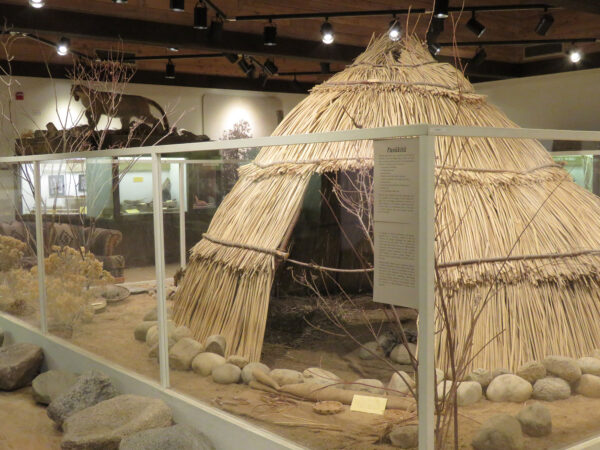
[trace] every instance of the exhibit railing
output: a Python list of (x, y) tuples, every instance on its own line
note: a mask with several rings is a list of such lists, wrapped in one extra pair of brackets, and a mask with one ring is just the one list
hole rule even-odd
[[(434, 449), (434, 373), (435, 369), (434, 320), (434, 228), (435, 148), (437, 137), (487, 138), (586, 141), (600, 142), (600, 132), (585, 131), (447, 126), (418, 124), (404, 126), (329, 132), (309, 134), (156, 146), (135, 148), (113, 149), (63, 154), (59, 153), (39, 155), (0, 157), (0, 166), (33, 164), (34, 200), (39, 309), (40, 315), (39, 331), (42, 336), (48, 335), (46, 286), (44, 264), (44, 231), (40, 166), (46, 163), (71, 159), (84, 160), (99, 158), (150, 157), (152, 172), (152, 203), (158, 332), (158, 356), (160, 385), (165, 392), (177, 395), (171, 389), (169, 366), (169, 342), (167, 324), (164, 217), (161, 178), (161, 164), (169, 160), (170, 155), (178, 157), (170, 162), (178, 166), (179, 174), (178, 184), (180, 193), (185, 192), (184, 179), (184, 167), (195, 162), (182, 158), (182, 154), (194, 152), (195, 157), (207, 152), (245, 148), (259, 148), (269, 146), (284, 146), (304, 144), (386, 140), (411, 138), (417, 140), (419, 181), (418, 180), (419, 224), (422, 229), (418, 236), (419, 267), (417, 280), (419, 285), (418, 358), (418, 391), (419, 449)], [(178, 211), (180, 219), (179, 256), (181, 267), (186, 265), (185, 201), (181, 195)], [(235, 427), (240, 425), (225, 414), (217, 417)], [(1, 318), (11, 321), (11, 315), (0, 313)], [(218, 445), (219, 436), (210, 436)], [(278, 442), (279, 446), (294, 446)], [(262, 433), (257, 427), (253, 432)]]

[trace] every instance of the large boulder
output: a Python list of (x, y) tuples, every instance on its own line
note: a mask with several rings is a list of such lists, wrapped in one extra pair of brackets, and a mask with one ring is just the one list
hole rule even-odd
[[(150, 327), (147, 331), (146, 336), (146, 344), (151, 348), (158, 344), (159, 337), (158, 324)], [(175, 340), (173, 335), (177, 327), (173, 321), (169, 320), (167, 323), (167, 335), (169, 340)]]
[(228, 363), (216, 367), (212, 371), (212, 378), (216, 383), (223, 384), (229, 384), (238, 383), (241, 378), (241, 374), (242, 370), (238, 366)]
[(77, 380), (78, 376), (72, 373), (56, 370), (50, 370), (37, 376), (32, 382), (33, 397), (36, 402), (42, 404), (47, 405), (55, 399), (73, 387)]
[(169, 367), (176, 370), (190, 370), (191, 368), (192, 362), (197, 355), (204, 351), (204, 347), (200, 343), (189, 337), (185, 337), (177, 341), (169, 351)]
[(66, 419), (63, 425), (64, 434), (62, 444), (62, 450), (117, 450), (122, 439), (140, 431), (161, 427), (169, 427), (172, 423), (172, 412), (163, 400), (131, 395), (120, 395), (75, 413)]
[(226, 360), (223, 356), (213, 353), (208, 352), (199, 353), (192, 361), (192, 370), (202, 376), (211, 376), (213, 369), (217, 367), (225, 364)]
[(206, 352), (210, 352), (218, 354), (224, 357), (227, 348), (226, 339), (223, 335), (213, 335), (208, 337), (205, 344), (206, 348)]
[(474, 450), (522, 450), (524, 447), (521, 425), (517, 419), (507, 414), (502, 414), (489, 418), (476, 433), (471, 443)]
[(600, 377), (595, 375), (588, 374), (584, 374), (577, 383), (576, 390), (577, 393), (587, 397), (600, 398)]
[(516, 418), (520, 422), (522, 431), (527, 435), (535, 437), (545, 436), (551, 433), (552, 427), (551, 415), (549, 409), (541, 403), (535, 402), (526, 406), (517, 414)]
[(28, 343), (16, 343), (0, 348), (0, 390), (7, 390), (9, 391), (21, 388), (30, 384), (33, 379), (39, 372), (44, 357), (41, 347)]
[(581, 370), (582, 374), (589, 374), (593, 375), (600, 376), (600, 359), (593, 357), (584, 357), (577, 360), (577, 364), (578, 364)]
[(509, 374), (503, 374), (494, 378), (488, 387), (486, 393), (487, 398), (492, 401), (499, 402), (523, 402), (530, 398), (533, 390), (532, 385), (527, 381), (517, 375)]
[(548, 373), (552, 375), (563, 379), (569, 383), (572, 383), (576, 381), (580, 378), (582, 373), (580, 367), (575, 359), (561, 356), (549, 356), (542, 361)]
[(416, 448), (418, 445), (418, 425), (397, 425), (393, 427), (388, 436), (392, 444), (396, 447), (405, 449), (412, 448)]
[[(456, 401), (458, 406), (466, 406), (474, 403), (480, 400), (483, 395), (483, 390), (480, 383), (473, 381), (467, 381), (463, 382), (458, 382), (456, 389)], [(446, 397), (450, 392), (453, 382), (449, 380), (445, 380), (437, 385), (437, 396), (440, 401)]]
[(287, 369), (274, 369), (268, 374), (281, 386), (292, 384), (304, 383), (304, 378), (301, 372), (295, 370)]
[(259, 370), (267, 374), (270, 372), (269, 367), (259, 362), (251, 362), (245, 366), (242, 370), (242, 379), (245, 384), (249, 384), (254, 379), (253, 372), (255, 370)]
[(530, 361), (520, 366), (515, 374), (531, 383), (535, 383), (537, 380), (545, 377), (547, 372), (545, 366), (541, 362), (535, 361)]
[(415, 344), (409, 343), (407, 345), (403, 344), (399, 344), (395, 346), (391, 352), (390, 357), (391, 360), (399, 364), (406, 365), (411, 365), (412, 363), (408, 349), (410, 349), (410, 353), (417, 359), (417, 348)]
[(186, 425), (180, 424), (169, 427), (144, 430), (124, 438), (119, 445), (119, 450), (214, 450), (214, 446), (206, 436), (196, 429)]
[(97, 371), (90, 371), (80, 376), (72, 387), (56, 398), (50, 403), (47, 409), (47, 415), (60, 426), (68, 417), (77, 412), (95, 405), (100, 402), (110, 399), (117, 396), (118, 392), (109, 377)]
[(387, 386), (388, 394), (408, 394), (412, 392), (416, 394), (416, 384), (410, 375), (403, 371), (399, 371), (393, 373), (391, 378)]
[(571, 394), (571, 386), (564, 380), (557, 377), (546, 377), (536, 381), (533, 387), (533, 391), (532, 395), (534, 399), (548, 401), (554, 401), (568, 398)]

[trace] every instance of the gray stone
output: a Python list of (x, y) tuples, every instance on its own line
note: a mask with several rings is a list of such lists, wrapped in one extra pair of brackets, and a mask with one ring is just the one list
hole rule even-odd
[(267, 374), (270, 372), (269, 367), (259, 362), (251, 362), (243, 368), (242, 373), (242, 379), (245, 384), (247, 384), (251, 381), (254, 380), (253, 371), (256, 369), (260, 370)]
[(146, 337), (149, 329), (154, 326), (158, 326), (156, 321), (145, 321), (140, 323), (139, 323), (134, 330), (134, 335), (135, 339), (144, 342), (146, 341)]
[(41, 347), (28, 343), (16, 343), (0, 348), (0, 390), (7, 390), (9, 391), (21, 388), (30, 384), (33, 379), (39, 372), (44, 356)]
[(204, 350), (203, 345), (188, 336), (178, 341), (169, 351), (169, 367), (176, 370), (190, 370), (194, 358)]
[(389, 434), (389, 438), (392, 444), (393, 445), (399, 448), (416, 448), (418, 445), (418, 425), (397, 425), (392, 428)]
[(179, 326), (173, 331), (172, 336), (174, 340), (178, 342), (180, 340), (184, 338), (193, 338), (191, 330), (188, 327), (184, 326)]
[(207, 338), (206, 343), (206, 351), (209, 352), (218, 354), (225, 357), (226, 347), (226, 340), (224, 336), (220, 335), (212, 335)]
[(398, 340), (395, 335), (391, 332), (384, 332), (379, 336), (375, 339), (385, 354), (388, 354), (393, 348), (397, 344)]
[(95, 405), (100, 402), (116, 397), (119, 394), (108, 376), (96, 371), (91, 371), (85, 373), (78, 378), (76, 382), (70, 389), (54, 399), (49, 405), (47, 409), (47, 415), (60, 426), (69, 416), (77, 412)]
[[(143, 318), (144, 321), (156, 321), (158, 320), (157, 315), (157, 307), (155, 307), (147, 313), (145, 315)], [(168, 305), (167, 310), (167, 317), (169, 320), (172, 316), (172, 307)]]
[(48, 405), (53, 400), (67, 391), (76, 383), (78, 376), (72, 373), (56, 370), (50, 370), (37, 376), (32, 382), (33, 397), (36, 402), (41, 404)]
[(358, 355), (360, 359), (365, 360), (371, 360), (379, 358), (383, 358), (385, 356), (385, 352), (377, 341), (371, 341), (364, 344), (359, 349)]
[(600, 377), (595, 375), (589, 374), (584, 374), (577, 383), (576, 390), (577, 393), (587, 397), (596, 398), (600, 398)]
[(593, 357), (584, 357), (577, 360), (577, 362), (581, 370), (582, 374), (589, 374), (593, 375), (600, 376), (600, 359)]
[(533, 398), (539, 400), (554, 401), (568, 398), (571, 394), (571, 389), (569, 384), (563, 379), (556, 377), (546, 377), (536, 381), (533, 388)]
[(414, 380), (406, 372), (402, 371), (398, 371), (393, 373), (387, 387), (388, 389), (388, 394), (409, 394), (411, 391), (416, 394), (416, 384)]
[(474, 370), (464, 379), (467, 381), (478, 382), (483, 389), (487, 388), (493, 378), (491, 372), (483, 368), (479, 368)]
[(533, 390), (532, 385), (527, 381), (517, 375), (509, 374), (502, 374), (492, 380), (486, 391), (486, 395), (489, 400), (497, 402), (523, 402), (530, 398)]
[(227, 358), (227, 363), (230, 363), (235, 365), (243, 369), (249, 362), (248, 358), (238, 355), (232, 355)]
[(492, 378), (493, 379), (501, 375), (509, 374), (513, 374), (512, 373), (509, 369), (505, 368), (498, 368), (496, 369), (495, 369), (491, 372)]
[[(159, 335), (158, 334), (158, 326), (156, 325), (149, 328), (146, 335), (146, 344), (151, 348), (155, 346), (158, 342)], [(173, 338), (173, 334), (176, 328), (176, 324), (172, 321), (167, 321), (167, 332), (168, 338)]]
[(206, 353), (200, 353), (196, 356), (192, 362), (192, 370), (202, 376), (208, 376), (212, 374), (213, 369), (226, 363), (225, 358), (218, 354), (205, 352)]
[(304, 380), (308, 383), (318, 384), (323, 386), (336, 385), (342, 382), (341, 378), (331, 372), (321, 368), (316, 367), (312, 367), (307, 369), (303, 371)]
[(555, 376), (563, 379), (569, 383), (572, 383), (578, 380), (581, 376), (581, 370), (575, 359), (566, 357), (558, 356), (549, 356), (542, 361), (548, 373)]
[(214, 368), (212, 372), (212, 378), (216, 383), (223, 384), (229, 384), (238, 383), (241, 378), (241, 370), (239, 367), (232, 364), (227, 363)]
[(189, 426), (183, 424), (179, 424), (170, 427), (162, 428), (155, 428), (139, 432), (124, 438), (119, 445), (119, 450), (214, 450), (214, 447), (208, 438), (199, 431)]
[(166, 427), (172, 425), (172, 412), (163, 400), (132, 395), (120, 395), (75, 413), (66, 419), (63, 425), (64, 434), (61, 446), (63, 450), (117, 450), (122, 439), (141, 431), (161, 427)]
[(522, 431), (527, 435), (535, 437), (539, 437), (549, 435), (552, 430), (552, 423), (550, 411), (545, 405), (536, 402), (526, 406), (515, 416), (520, 423)]
[(547, 372), (545, 366), (541, 362), (537, 361), (532, 361), (524, 364), (519, 367), (516, 374), (522, 378), (533, 384), (538, 380), (545, 377)]
[(358, 379), (351, 383), (344, 384), (342, 388), (355, 391), (361, 391), (368, 392), (374, 394), (384, 394), (385, 392), (384, 385), (380, 380), (376, 379)]
[(502, 414), (494, 416), (487, 420), (477, 432), (472, 441), (472, 447), (476, 450), (522, 450), (524, 445), (520, 422), (515, 418), (506, 414)]
[[(408, 365), (412, 364), (410, 356), (408, 350), (404, 344), (399, 344), (394, 347), (390, 355), (390, 359), (395, 362), (399, 364)], [(416, 358), (418, 354), (416, 353), (417, 349), (415, 344), (409, 343), (407, 345), (410, 350), (412, 354)]]
[(466, 406), (475, 403), (481, 399), (483, 395), (483, 391), (482, 387), (480, 383), (475, 381), (463, 381), (465, 382), (460, 382), (457, 388), (457, 402), (458, 406)]
[(293, 384), (303, 383), (304, 379), (303, 375), (298, 371), (287, 369), (274, 369), (268, 374), (281, 386)]

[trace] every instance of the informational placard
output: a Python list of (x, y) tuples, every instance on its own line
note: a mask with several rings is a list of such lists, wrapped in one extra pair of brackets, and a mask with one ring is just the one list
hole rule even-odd
[(418, 308), (419, 295), (418, 288), (418, 275), (419, 265), (418, 254), (419, 234), (421, 227), (419, 221), (419, 147), (417, 138), (406, 138), (402, 139), (374, 141), (374, 241), (375, 248), (374, 261), (375, 265), (374, 280), (374, 301), (405, 307)]

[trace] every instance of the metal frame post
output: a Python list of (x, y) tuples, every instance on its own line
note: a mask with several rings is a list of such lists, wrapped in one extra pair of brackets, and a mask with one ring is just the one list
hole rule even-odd
[(165, 388), (170, 387), (168, 353), (168, 341), (167, 318), (165, 283), (164, 235), (163, 209), (162, 202), (161, 163), (161, 155), (155, 152), (152, 156), (153, 206), (154, 240), (155, 256), (156, 284), (157, 313), (158, 327), (158, 353), (161, 385)]
[(42, 213), (41, 186), (40, 161), (34, 161), (34, 186), (35, 208), (36, 238), (36, 248), (37, 256), (39, 301), (40, 313), (40, 329), (43, 334), (47, 334), (48, 330), (47, 325), (47, 301), (45, 275), (44, 256), (44, 246), (43, 223)]
[(432, 136), (419, 136), (419, 184), (418, 188), (419, 220), (421, 226), (418, 243), (419, 266), (418, 275), (419, 299), (418, 334), (418, 426), (419, 450), (433, 450), (435, 443), (434, 429), (435, 393), (435, 365), (434, 316), (435, 312), (434, 285), (434, 246), (435, 232), (434, 227), (435, 149), (436, 138)]
[(182, 268), (185, 268), (187, 263), (186, 252), (186, 238), (185, 215), (185, 185), (184, 181), (185, 167), (185, 162), (179, 162), (179, 227), (180, 249), (180, 264)]

